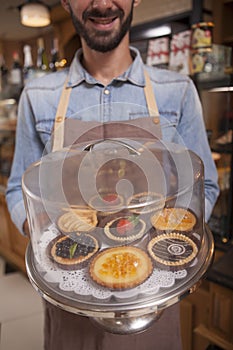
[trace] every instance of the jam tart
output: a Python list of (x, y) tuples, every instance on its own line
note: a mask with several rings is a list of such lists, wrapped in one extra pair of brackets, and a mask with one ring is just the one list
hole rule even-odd
[(129, 243), (141, 238), (144, 234), (146, 230), (146, 225), (145, 221), (140, 218), (138, 216), (130, 214), (128, 215), (124, 214), (126, 215), (119, 215), (118, 217), (114, 218), (105, 224), (104, 228), (104, 232), (105, 234), (110, 240), (121, 243)]
[(124, 198), (120, 195), (116, 193), (110, 192), (104, 192), (92, 197), (89, 202), (90, 207), (97, 211), (98, 211), (98, 215), (103, 216), (111, 215), (111, 214), (119, 211), (123, 206), (124, 202)]
[(162, 210), (158, 211), (154, 214), (151, 217), (151, 223), (155, 229), (162, 231), (188, 231), (192, 230), (196, 223), (196, 218), (195, 216), (190, 210), (182, 208), (177, 208), (173, 207), (175, 208), (165, 208)]
[(139, 248), (132, 246), (122, 246), (120, 247), (106, 248), (92, 259), (90, 265), (90, 276), (96, 283), (112, 290), (123, 290), (133, 288), (144, 282), (150, 275), (152, 273), (153, 267), (152, 261), (146, 252)]

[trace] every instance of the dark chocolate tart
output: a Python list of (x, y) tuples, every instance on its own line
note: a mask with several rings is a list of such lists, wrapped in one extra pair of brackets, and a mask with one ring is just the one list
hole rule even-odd
[(198, 251), (198, 248), (195, 242), (189, 237), (183, 234), (172, 232), (174, 233), (170, 233), (159, 235), (151, 240), (148, 244), (147, 248), (150, 255), (158, 267), (164, 268), (172, 270), (176, 270), (183, 269), (191, 265), (191, 264), (197, 255)]

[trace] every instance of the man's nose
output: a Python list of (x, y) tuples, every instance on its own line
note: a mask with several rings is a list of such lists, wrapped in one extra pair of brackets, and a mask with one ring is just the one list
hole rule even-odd
[(93, 8), (104, 9), (112, 7), (112, 0), (93, 0)]

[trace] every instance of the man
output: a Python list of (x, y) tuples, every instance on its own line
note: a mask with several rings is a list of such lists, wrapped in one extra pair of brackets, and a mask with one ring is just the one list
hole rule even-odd
[[(207, 141), (200, 103), (197, 93), (190, 79), (175, 73), (144, 66), (137, 50), (129, 47), (129, 32), (134, 8), (139, 4), (141, 0), (61, 0), (62, 5), (70, 14), (75, 28), (81, 39), (82, 49), (77, 52), (69, 70), (64, 70), (31, 82), (24, 88), (19, 105), (15, 155), (7, 191), (8, 206), (13, 220), (21, 232), (27, 233), (26, 216), (22, 198), (21, 183), (22, 174), (29, 165), (40, 158), (43, 154), (81, 140), (85, 129), (85, 139), (92, 124), (85, 124), (94, 121), (100, 123), (129, 120), (138, 123), (142, 130), (163, 138), (163, 140), (182, 143), (201, 157), (205, 167), (205, 213), (207, 222), (218, 194), (217, 174)], [(46, 303), (45, 308), (45, 350), (97, 349), (106, 350), (110, 348), (114, 349), (155, 350), (181, 349), (178, 305), (171, 307), (163, 313), (160, 319), (144, 333), (126, 336), (114, 335), (97, 328), (86, 318), (66, 312)], [(65, 119), (68, 123), (72, 119), (77, 122), (74, 136), (69, 128), (68, 138), (57, 131), (62, 123), (66, 126)], [(117, 136), (122, 136), (124, 127), (117, 131)], [(53, 146), (50, 141), (54, 129)], [(114, 137), (114, 133), (111, 129), (110, 134)], [(66, 105), (65, 111), (60, 109)], [(148, 118), (149, 113), (153, 118)]]

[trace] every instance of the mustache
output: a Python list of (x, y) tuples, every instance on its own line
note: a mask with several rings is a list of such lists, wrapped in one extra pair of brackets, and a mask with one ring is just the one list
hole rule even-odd
[(86, 21), (89, 17), (101, 18), (118, 17), (121, 19), (123, 18), (124, 14), (123, 10), (118, 9), (116, 10), (107, 9), (105, 12), (102, 12), (97, 9), (93, 9), (91, 10), (87, 10), (83, 12), (83, 17), (82, 15), (83, 21)]

